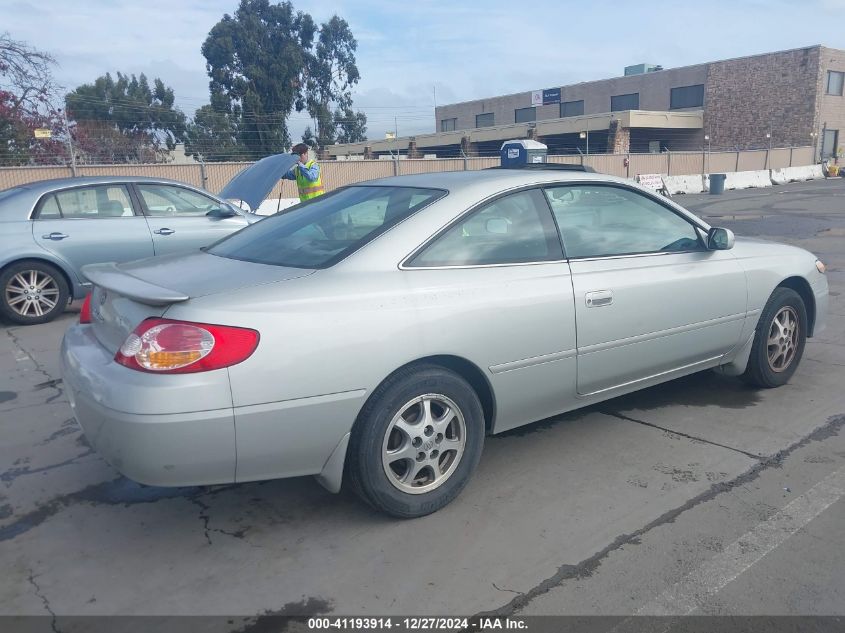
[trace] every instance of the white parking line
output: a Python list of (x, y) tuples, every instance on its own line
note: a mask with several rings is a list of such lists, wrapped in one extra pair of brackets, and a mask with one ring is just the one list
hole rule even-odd
[(683, 579), (637, 610), (636, 615), (665, 616), (676, 616), (689, 615), (701, 605), (703, 598), (716, 593), (788, 539), (791, 535), (810, 522), (845, 494), (845, 467), (831, 474), (795, 499), (769, 519), (761, 523), (731, 544), (720, 554), (702, 565)]

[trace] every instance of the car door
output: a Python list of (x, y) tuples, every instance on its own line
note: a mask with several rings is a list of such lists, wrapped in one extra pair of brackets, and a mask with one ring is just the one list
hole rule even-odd
[(32, 227), (34, 240), (42, 247), (70, 265), (82, 280), (80, 269), (85, 264), (105, 262), (120, 262), (149, 257), (154, 254), (151, 236), (145, 219), (134, 207), (126, 184), (111, 183), (107, 184), (74, 187), (50, 193), (42, 197), (36, 205)]
[(209, 245), (223, 237), (246, 226), (248, 222), (244, 216), (218, 217), (208, 214), (211, 210), (220, 209), (229, 212), (229, 208), (223, 206), (215, 199), (188, 188), (173, 184), (157, 183), (136, 183), (135, 187), (144, 210), (152, 235), (156, 255), (191, 251)]
[(496, 197), (464, 215), (401, 266), (413, 276), (409, 281), (423, 313), (435, 311), (440, 317), (426, 317), (426, 328), (419, 333), (420, 340), (469, 360), (484, 369), (497, 397), (496, 432), (559, 413), (574, 403), (576, 378), (574, 312), (569, 266), (565, 262), (555, 223), (539, 189), (528, 189)]
[(695, 227), (691, 220), (651, 196), (621, 185), (595, 184), (573, 184), (545, 189), (561, 232), (572, 275), (576, 317), (577, 389), (582, 396), (602, 392), (681, 369), (709, 366), (737, 344), (745, 316), (747, 299), (745, 274), (730, 251), (712, 251), (705, 248), (701, 229)]

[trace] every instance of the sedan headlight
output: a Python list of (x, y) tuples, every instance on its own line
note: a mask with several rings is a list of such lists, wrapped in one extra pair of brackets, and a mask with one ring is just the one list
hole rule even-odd
[(815, 265), (818, 271), (823, 274), (826, 272), (826, 267), (824, 263), (817, 259), (815, 262)]

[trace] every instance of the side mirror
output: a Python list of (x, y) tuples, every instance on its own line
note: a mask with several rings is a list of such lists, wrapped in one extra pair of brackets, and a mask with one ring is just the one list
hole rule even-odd
[(712, 227), (709, 231), (707, 237), (707, 246), (708, 250), (729, 250), (733, 248), (735, 241), (734, 233), (730, 229), (716, 227)]
[(488, 234), (508, 234), (508, 220), (504, 218), (491, 218), (486, 221), (485, 229)]
[(216, 207), (209, 210), (206, 214), (206, 216), (213, 218), (219, 219), (235, 217), (237, 214), (233, 209), (224, 207)]

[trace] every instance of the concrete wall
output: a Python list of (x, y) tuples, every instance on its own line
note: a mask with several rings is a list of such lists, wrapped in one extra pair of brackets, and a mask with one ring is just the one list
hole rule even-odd
[(814, 127), (821, 46), (806, 48), (709, 63), (705, 91), (705, 109), (704, 132), (710, 134), (712, 146), (721, 148), (735, 146), (742, 148), (765, 147), (770, 143), (765, 134), (772, 133), (771, 144), (776, 147), (805, 145), (812, 142), (811, 132)]
[[(561, 87), (561, 98), (562, 102), (584, 100), (584, 115), (611, 112), (611, 96), (634, 93), (640, 93), (639, 110), (669, 110), (671, 88), (700, 84), (705, 84), (707, 74), (706, 65), (698, 65), (638, 75), (586, 82)], [(440, 123), (442, 119), (457, 118), (456, 130), (475, 128), (475, 115), (494, 112), (494, 126), (514, 123), (514, 110), (531, 106), (531, 91), (514, 94), (441, 106), (436, 107), (436, 130), (440, 132)], [(560, 118), (560, 104), (550, 104), (536, 107), (536, 120)]]

